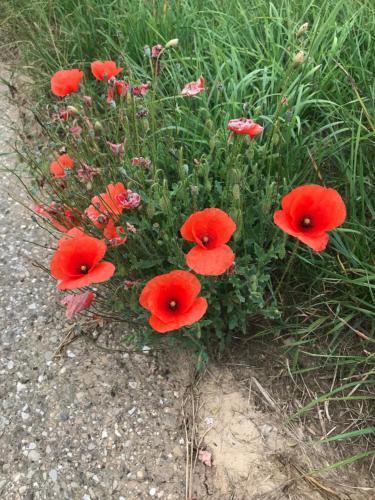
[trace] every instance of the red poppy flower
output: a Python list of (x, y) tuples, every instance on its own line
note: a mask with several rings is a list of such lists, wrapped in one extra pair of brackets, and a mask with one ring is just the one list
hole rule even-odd
[(106, 79), (108, 82), (112, 77), (116, 77), (124, 68), (117, 68), (116, 63), (112, 61), (95, 61), (91, 63), (91, 70), (94, 76), (98, 80), (102, 80)]
[(80, 230), (73, 229), (66, 234), (71, 238), (61, 238), (58, 242), (58, 247), (51, 260), (50, 268), (52, 276), (59, 280), (61, 280), (57, 287), (62, 290), (69, 289), (81, 288), (91, 284), (106, 281), (115, 273), (115, 266), (109, 262), (101, 262), (106, 252), (107, 248), (105, 242), (85, 234)]
[(214, 208), (207, 208), (202, 211), (198, 211), (191, 215), (183, 225), (180, 230), (182, 237), (186, 240), (194, 242), (198, 244), (190, 250), (186, 256), (187, 265), (192, 269), (199, 274), (216, 276), (222, 274), (233, 264), (235, 256), (231, 248), (226, 244), (229, 240), (236, 229), (236, 225), (230, 216), (220, 209)]
[(49, 206), (45, 206), (38, 204), (33, 205), (32, 210), (36, 213), (49, 220), (51, 223), (58, 231), (66, 233), (70, 229), (79, 224), (80, 216), (77, 210), (68, 207), (63, 205), (58, 205), (53, 201)]
[(61, 178), (66, 176), (65, 169), (72, 169), (74, 165), (74, 161), (66, 154), (64, 154), (59, 156), (56, 160), (51, 163), (49, 167), (50, 172), (53, 173), (56, 178)]
[(121, 214), (124, 208), (123, 204), (121, 202), (124, 197), (126, 198), (127, 190), (121, 182), (114, 184), (110, 183), (107, 187), (106, 192), (92, 198), (92, 203), (101, 213), (114, 215), (116, 216)]
[(108, 223), (104, 229), (103, 234), (106, 239), (109, 240), (111, 246), (114, 247), (123, 244), (127, 239), (126, 233), (124, 228), (121, 226), (115, 226), (115, 223), (111, 218)]
[(72, 69), (70, 70), (61, 70), (56, 72), (51, 78), (51, 90), (53, 94), (57, 96), (62, 97), (74, 92), (77, 92), (79, 88), (80, 82), (83, 76), (83, 72), (78, 69)]
[(317, 185), (305, 185), (294, 189), (283, 198), (281, 204), (283, 210), (276, 211), (274, 215), (274, 220), (275, 224), (288, 234), (294, 236), (317, 252), (323, 251), (327, 246), (329, 239), (327, 232), (341, 225), (345, 221), (346, 215), (346, 207), (339, 193), (335, 190), (331, 188), (327, 188)]
[(182, 327), (190, 325), (200, 320), (206, 312), (208, 305), (206, 299), (198, 296), (201, 289), (201, 285), (198, 279), (192, 274), (186, 271), (175, 270), (166, 274), (160, 275), (150, 280), (145, 286), (142, 291), (139, 299), (140, 305), (151, 312), (149, 323), (152, 328), (158, 332), (163, 333), (178, 329)]
[(263, 132), (264, 128), (250, 119), (244, 118), (240, 118), (236, 119), (233, 119), (228, 122), (228, 129), (236, 134), (241, 135), (248, 135), (252, 140), (256, 136), (261, 134)]
[(89, 308), (92, 302), (95, 297), (94, 293), (90, 291), (87, 291), (82, 293), (76, 294), (67, 295), (61, 300), (61, 304), (67, 307), (65, 314), (68, 319), (71, 319), (76, 314), (81, 311), (85, 309)]
[(196, 82), (191, 82), (185, 85), (185, 86), (181, 92), (181, 95), (189, 97), (194, 96), (205, 90), (205, 80), (203, 76), (201, 75)]
[(107, 213), (103, 213), (97, 209), (92, 205), (90, 205), (87, 209), (86, 207), (85, 213), (95, 227), (102, 230), (106, 227), (110, 219)]
[(124, 96), (127, 94), (129, 86), (129, 84), (124, 81), (116, 81), (115, 84), (116, 90), (118, 95), (123, 96)]

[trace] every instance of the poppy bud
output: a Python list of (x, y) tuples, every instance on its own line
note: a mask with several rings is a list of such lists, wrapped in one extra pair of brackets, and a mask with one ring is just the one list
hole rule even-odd
[(146, 45), (144, 47), (144, 53), (146, 57), (151, 57), (151, 50), (150, 46)]
[(240, 184), (242, 176), (240, 170), (236, 169), (231, 169), (230, 173), (233, 184)]
[(302, 51), (298, 51), (293, 58), (293, 64), (296, 66), (300, 65), (304, 62), (305, 56), (304, 52)]
[(194, 185), (192, 186), (191, 187), (191, 192), (192, 196), (197, 196), (199, 193), (199, 187)]
[(94, 129), (96, 133), (101, 133), (103, 131), (103, 127), (101, 123), (102, 122), (96, 121), (94, 125)]
[(240, 198), (240, 188), (238, 184), (235, 184), (233, 187), (232, 191), (234, 199), (237, 200), (241, 199)]
[(178, 46), (179, 44), (179, 39), (177, 38), (169, 40), (165, 46), (165, 49), (172, 48), (174, 48)]
[(296, 33), (296, 37), (299, 37), (303, 35), (308, 30), (309, 24), (309, 23), (305, 22), (307, 23), (302, 24), (299, 28)]
[(69, 105), (68, 105), (66, 109), (70, 115), (78, 115), (80, 114), (78, 109), (76, 107)]

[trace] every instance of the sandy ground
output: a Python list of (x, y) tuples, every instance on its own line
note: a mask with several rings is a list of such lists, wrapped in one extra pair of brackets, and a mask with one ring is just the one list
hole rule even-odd
[[(360, 499), (374, 498), (375, 490), (363, 480), (341, 475), (318, 479), (307, 473), (311, 468), (326, 465), (334, 458), (331, 453), (315, 447), (302, 425), (288, 427), (272, 398), (256, 379), (254, 371), (243, 375), (245, 382), (234, 378), (231, 369), (213, 363), (197, 380), (189, 353), (151, 352), (145, 355), (102, 351), (89, 344), (81, 334), (75, 342), (62, 344), (79, 330), (65, 319), (53, 279), (34, 266), (33, 262), (47, 263), (53, 242), (35, 223), (26, 209), (14, 199), (28, 204), (25, 196), (6, 169), (18, 166), (10, 146), (16, 137), (8, 124), (18, 121), (17, 109), (8, 101), (6, 87), (0, 84), (0, 158), (1, 166), (0, 207), (0, 392), (0, 498), (15, 499), (130, 500), (156, 498), (183, 500), (319, 499), (324, 498)], [(121, 328), (105, 325), (97, 328), (107, 347), (120, 346)], [(206, 466), (196, 457), (199, 450), (208, 452)], [(259, 397), (266, 403), (263, 409), (257, 403)]]

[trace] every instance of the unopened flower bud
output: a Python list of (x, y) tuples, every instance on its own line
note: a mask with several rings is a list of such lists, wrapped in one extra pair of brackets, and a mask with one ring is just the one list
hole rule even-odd
[(103, 131), (103, 127), (101, 123), (102, 122), (96, 121), (94, 125), (94, 129), (96, 133), (101, 133)]
[(79, 112), (77, 108), (73, 106), (69, 105), (68, 105), (66, 109), (70, 115), (79, 115)]
[(177, 38), (173, 39), (172, 39), (166, 43), (168, 44), (165, 45), (165, 49), (172, 48), (173, 48), (177, 47), (179, 43), (179, 39)]
[(300, 51), (296, 53), (293, 59), (293, 64), (297, 66), (300, 65), (304, 62), (305, 56), (304, 52), (302, 51)]
[(305, 22), (307, 23), (302, 24), (299, 28), (296, 33), (296, 36), (299, 37), (303, 35), (308, 30), (309, 24), (309, 23)]
[(234, 199), (237, 200), (241, 199), (240, 198), (240, 188), (238, 184), (235, 184), (233, 187), (232, 191)]

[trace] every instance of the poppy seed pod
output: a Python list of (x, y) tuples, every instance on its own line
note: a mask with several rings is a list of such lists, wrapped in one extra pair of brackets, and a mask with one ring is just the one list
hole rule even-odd
[(178, 46), (179, 44), (179, 39), (177, 38), (169, 40), (165, 46), (165, 49), (172, 48), (174, 48)]
[(305, 22), (307, 23), (302, 24), (299, 28), (296, 33), (296, 36), (299, 37), (303, 35), (303, 34), (307, 32), (309, 25), (309, 23)]
[(293, 64), (296, 66), (303, 64), (303, 63), (305, 59), (305, 55), (303, 51), (298, 51), (293, 58)]

